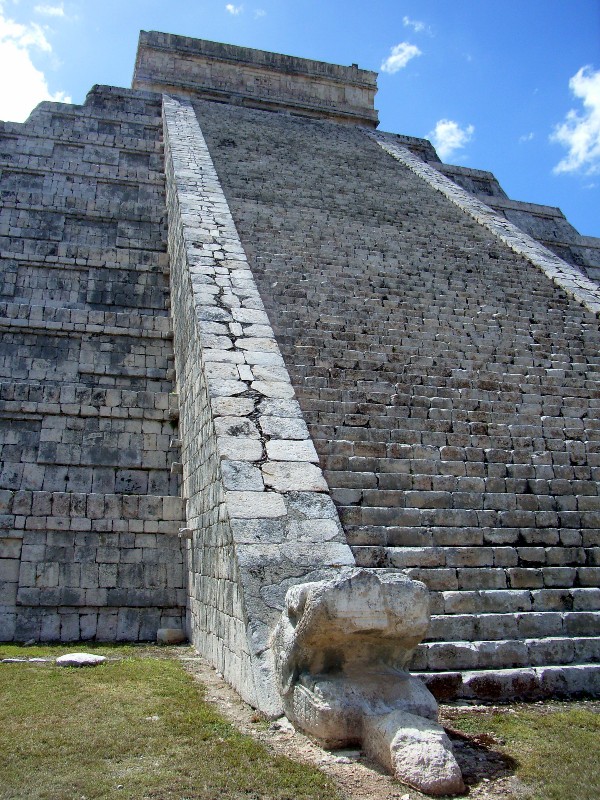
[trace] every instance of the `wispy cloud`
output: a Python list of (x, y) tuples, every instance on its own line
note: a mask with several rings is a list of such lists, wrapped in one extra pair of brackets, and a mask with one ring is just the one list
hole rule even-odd
[(535, 132), (529, 132), (529, 133), (521, 135), (518, 139), (519, 143), (525, 143), (533, 140), (535, 136)]
[(554, 173), (581, 172), (588, 175), (600, 174), (600, 70), (594, 71), (591, 66), (584, 66), (569, 80), (569, 86), (574, 96), (583, 102), (582, 114), (573, 109), (568, 112), (563, 122), (555, 127), (549, 139), (567, 148), (567, 155), (554, 168)]
[(64, 7), (62, 4), (54, 6), (42, 4), (34, 7), (34, 12), (40, 15), (54, 17), (60, 17), (65, 18), (65, 12)]
[(230, 3), (225, 6), (226, 11), (230, 14), (234, 16), (236, 16), (242, 13), (243, 11), (243, 5), (236, 6)]
[(423, 22), (419, 20), (413, 20), (407, 16), (403, 16), (403, 23), (404, 27), (411, 28), (415, 33), (430, 32), (430, 28)]
[(416, 45), (406, 42), (402, 42), (392, 47), (389, 57), (383, 61), (380, 67), (381, 71), (393, 74), (404, 68), (412, 58), (421, 55), (421, 51)]
[(441, 159), (444, 160), (457, 151), (463, 149), (468, 142), (472, 140), (475, 129), (471, 124), (462, 127), (455, 121), (447, 119), (442, 119), (437, 122), (433, 131), (427, 134), (427, 138), (431, 140)]
[(21, 24), (5, 16), (2, 3), (0, 3), (0, 74), (7, 76), (18, 76), (18, 81), (11, 78), (0, 81), (0, 119), (22, 122), (26, 119), (33, 107), (42, 101), (47, 100), (62, 102), (71, 102), (71, 98), (62, 92), (50, 93), (45, 74), (34, 65), (32, 56), (36, 51), (51, 54), (52, 48), (42, 28), (35, 23)]
[(267, 13), (264, 9), (256, 9), (255, 8), (254, 13), (255, 18), (258, 18), (265, 17)]

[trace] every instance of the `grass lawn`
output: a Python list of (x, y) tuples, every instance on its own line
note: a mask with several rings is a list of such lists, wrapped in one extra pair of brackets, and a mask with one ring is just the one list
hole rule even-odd
[[(104, 798), (123, 800), (208, 800), (213, 798), (299, 800), (334, 800), (340, 797), (331, 781), (318, 770), (272, 755), (249, 737), (241, 735), (202, 700), (202, 691), (176, 659), (149, 657), (140, 648), (94, 647), (93, 652), (115, 659), (95, 668), (59, 668), (54, 665), (0, 664), (0, 799), (5, 800), (88, 800)], [(55, 656), (91, 647), (0, 647), (0, 657)]]
[(550, 702), (548, 703), (522, 704), (474, 713), (453, 708), (446, 720), (453, 728), (471, 735), (483, 734), (484, 741), (489, 737), (495, 742), (492, 748), (506, 754), (515, 764), (516, 774), (524, 786), (515, 797), (530, 800), (598, 800), (600, 796), (600, 703), (566, 703)]
[[(86, 646), (36, 647), (0, 646), (0, 657), (53, 657), (81, 648), (110, 657), (101, 667), (82, 669), (56, 667), (53, 663), (37, 665), (29, 663), (0, 664), (0, 800), (199, 800), (341, 800), (343, 795), (328, 777), (317, 770), (274, 755), (250, 737), (242, 735), (203, 700), (201, 685), (192, 679), (170, 648)], [(549, 703), (485, 709), (443, 708), (443, 723), (464, 734), (475, 796), (506, 800), (598, 800), (600, 793), (598, 754), (600, 750), (600, 703)], [(518, 784), (494, 789), (494, 778), (514, 774)], [(422, 795), (396, 786), (413, 799)], [(478, 789), (488, 785), (490, 793), (478, 794)], [(481, 783), (487, 771), (490, 783)]]

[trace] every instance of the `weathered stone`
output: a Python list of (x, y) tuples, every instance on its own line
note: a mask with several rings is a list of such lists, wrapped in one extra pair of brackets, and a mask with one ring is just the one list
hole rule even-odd
[(257, 438), (251, 438), (239, 436), (218, 436), (218, 445), (221, 458), (242, 461), (255, 462), (260, 460), (263, 456), (263, 443)]
[(367, 753), (373, 758), (381, 763), (403, 782), (423, 793), (436, 796), (442, 795), (446, 796), (462, 793), (465, 789), (460, 769), (453, 754), (451, 742), (441, 726), (429, 719), (402, 710), (379, 716), (367, 716), (364, 722), (365, 728), (364, 746)]
[(266, 449), (268, 458), (276, 461), (291, 462), (318, 462), (318, 456), (311, 440), (306, 439), (302, 441), (275, 439), (267, 442)]
[(81, 652), (66, 654), (57, 658), (56, 661), (57, 666), (66, 667), (84, 667), (97, 666), (106, 662), (107, 658), (104, 656)]
[(290, 383), (279, 381), (260, 381), (256, 380), (251, 385), (252, 389), (265, 396), (271, 398), (286, 399), (294, 397), (294, 390)]
[[(172, 79), (178, 63), (195, 102), (131, 90), (95, 86), (83, 106), (41, 105), (25, 124), (1, 128), (2, 325), (5, 349), (0, 404), (4, 419), (0, 505), (0, 640), (154, 639), (159, 627), (180, 628), (187, 609), (193, 641), (252, 702), (268, 714), (282, 713), (274, 683), (269, 638), (288, 586), (312, 580), (320, 562), (333, 570), (352, 563), (405, 569), (436, 591), (430, 637), (412, 657), (444, 693), (497, 698), (594, 687), (600, 556), (597, 448), (595, 442), (599, 290), (587, 277), (600, 278), (599, 242), (579, 237), (557, 209), (509, 201), (491, 173), (441, 163), (427, 141), (388, 134), (364, 135), (373, 74), (243, 49), (232, 69), (227, 46), (150, 33), (144, 36), (141, 80)], [(268, 495), (269, 516), (230, 516), (224, 491)], [(307, 420), (325, 476), (316, 465), (302, 413)], [(206, 63), (225, 64), (216, 84)], [(268, 98), (256, 82), (257, 74), (269, 77)], [(292, 109), (292, 114), (267, 114), (256, 107)], [(297, 114), (329, 119), (328, 125), (304, 121)], [(353, 549), (345, 543), (332, 496)], [(192, 532), (193, 543), (176, 535), (182, 527)], [(241, 87), (253, 105), (238, 105)], [(525, 234), (553, 247), (556, 257)], [(184, 579), (183, 549), (191, 572)]]
[(228, 512), (232, 518), (262, 518), (279, 517), (283, 516), (287, 513), (283, 499), (280, 495), (272, 492), (238, 491), (229, 491), (227, 494), (227, 502)]
[(157, 632), (157, 644), (172, 645), (180, 644), (187, 641), (187, 635), (182, 629), (172, 628), (159, 628)]
[(294, 586), (286, 593), (286, 606), (275, 633), (274, 646), (279, 685), (287, 715), (298, 726), (331, 748), (359, 744), (397, 777), (421, 790), (434, 794), (455, 794), (465, 788), (447, 736), (436, 722), (438, 704), (423, 684), (403, 670), (413, 650), (426, 631), (429, 619), (428, 595), (424, 586), (398, 574), (379, 573), (375, 570), (352, 570), (338, 579)]
[(302, 462), (267, 462), (261, 467), (265, 485), (281, 492), (294, 491), (311, 491), (326, 492), (328, 487), (320, 469), (315, 465)]
[(211, 399), (211, 405), (215, 416), (234, 416), (241, 417), (250, 414), (254, 409), (254, 403), (252, 399), (239, 397), (216, 397)]
[(226, 489), (241, 491), (264, 491), (264, 485), (261, 473), (259, 469), (248, 462), (243, 461), (223, 460), (221, 464), (221, 470), (223, 478), (223, 484)]

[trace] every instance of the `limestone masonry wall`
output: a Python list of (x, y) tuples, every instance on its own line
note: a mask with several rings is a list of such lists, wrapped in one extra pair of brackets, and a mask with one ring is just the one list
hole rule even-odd
[(160, 97), (97, 86), (82, 107), (43, 103), (24, 125), (3, 123), (0, 130), (0, 250), (2, 281), (0, 288), (0, 439), (2, 466), (0, 474), (0, 640), (153, 640), (159, 626), (180, 626), (185, 609), (183, 558), (177, 533), (183, 516), (177, 476), (171, 474), (170, 440), (176, 433), (172, 404), (172, 337), (167, 307), (164, 181), (160, 135)]
[(376, 90), (376, 73), (353, 66), (349, 67), (242, 47), (152, 31), (141, 31), (132, 84), (133, 88), (191, 97), (204, 97), (211, 100), (335, 120), (340, 123), (376, 127), (378, 119), (373, 103)]

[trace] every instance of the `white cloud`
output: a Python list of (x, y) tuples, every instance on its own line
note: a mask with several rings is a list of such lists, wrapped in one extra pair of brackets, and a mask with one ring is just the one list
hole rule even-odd
[(382, 62), (380, 69), (384, 72), (392, 74), (405, 67), (412, 58), (421, 55), (421, 50), (415, 45), (406, 42), (402, 42), (392, 47), (390, 55), (386, 60)]
[(472, 138), (475, 130), (473, 125), (468, 125), (462, 128), (457, 122), (447, 119), (441, 119), (436, 124), (434, 130), (427, 134), (427, 138), (431, 140), (441, 159), (444, 160), (456, 151), (462, 149)]
[(60, 17), (64, 18), (65, 16), (64, 6), (61, 4), (57, 6), (45, 5), (38, 5), (34, 7), (34, 12), (43, 16)]
[(266, 16), (267, 12), (263, 9), (256, 9), (255, 8), (254, 13), (255, 18), (260, 18)]
[(0, 119), (21, 122), (25, 120), (33, 108), (40, 102), (47, 100), (62, 102), (72, 102), (63, 92), (50, 93), (45, 74), (33, 64), (31, 54), (37, 50), (48, 54), (53, 51), (41, 27), (35, 23), (21, 24), (4, 16), (2, 3), (0, 3), (0, 74), (4, 76), (0, 84)]
[(518, 139), (519, 143), (523, 143), (528, 142), (534, 139), (535, 135), (534, 132), (529, 132), (529, 133), (521, 135)]
[(243, 5), (236, 6), (230, 3), (225, 6), (226, 11), (232, 15), (235, 16), (239, 15), (243, 10)]
[(584, 108), (582, 114), (572, 109), (567, 114), (563, 123), (556, 126), (549, 140), (559, 143), (568, 149), (567, 155), (553, 168), (555, 173), (575, 172), (580, 171), (587, 175), (600, 174), (600, 70), (595, 71), (589, 66), (584, 66), (569, 80), (569, 86), (575, 97), (581, 99)]
[(417, 33), (425, 31), (427, 27), (422, 21), (414, 20), (410, 19), (408, 16), (403, 16), (403, 24), (405, 27), (409, 27), (413, 29)]

